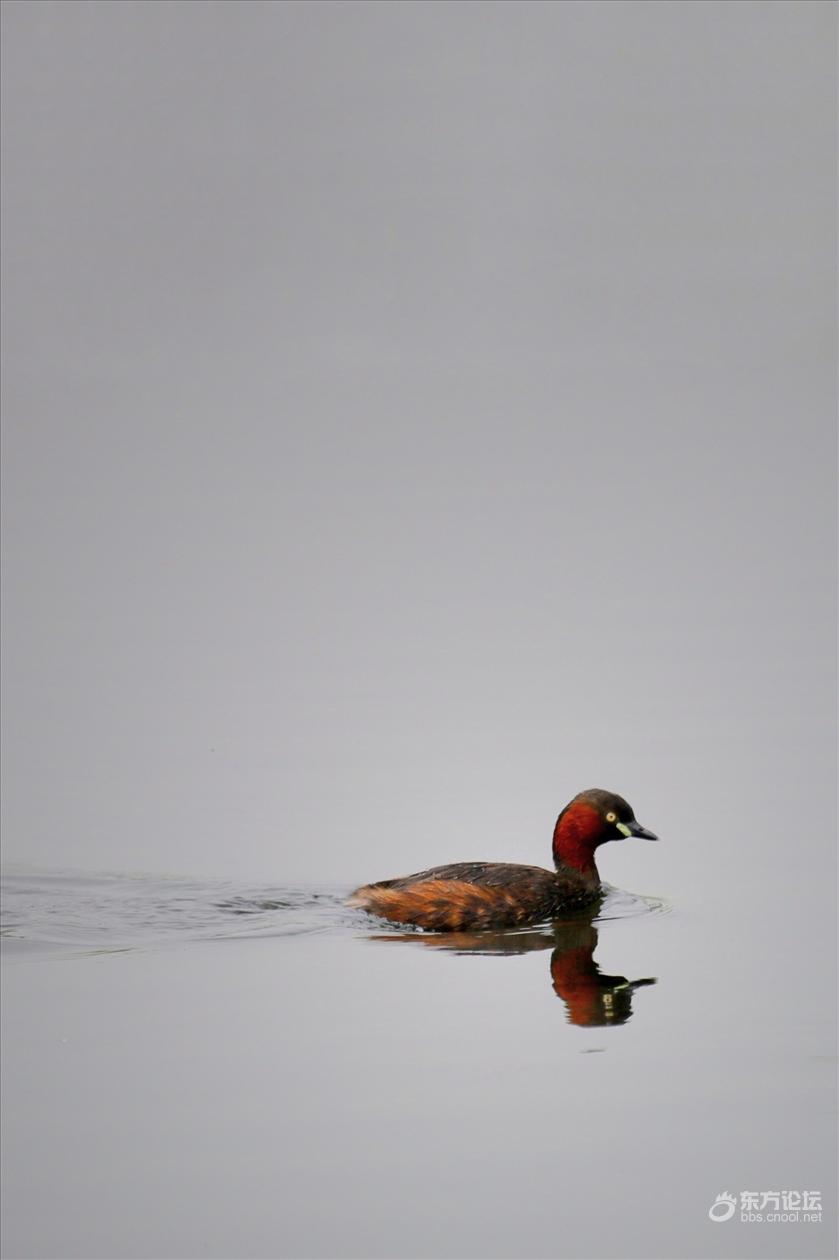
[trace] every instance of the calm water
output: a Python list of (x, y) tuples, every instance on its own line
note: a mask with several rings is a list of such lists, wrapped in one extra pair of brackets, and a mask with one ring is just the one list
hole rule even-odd
[[(835, 1248), (831, 1019), (796, 1019), (795, 994), (750, 973), (751, 963), (691, 908), (611, 889), (598, 913), (514, 934), (443, 937), (392, 931), (343, 906), (344, 888), (288, 888), (141, 876), (17, 872), (4, 879), (5, 1255), (12, 1256), (461, 1257), (833, 1256)], [(741, 1191), (808, 1190), (822, 1194), (822, 1221), (740, 1221)], [(724, 1190), (739, 1200), (734, 1219), (714, 1224), (707, 1209)]]

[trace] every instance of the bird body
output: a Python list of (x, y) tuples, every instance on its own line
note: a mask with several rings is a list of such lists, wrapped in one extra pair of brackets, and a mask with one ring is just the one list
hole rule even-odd
[(593, 905), (601, 894), (601, 884), (593, 854), (600, 844), (634, 835), (653, 840), (658, 838), (637, 823), (632, 809), (623, 798), (600, 789), (590, 789), (577, 795), (561, 813), (555, 826), (553, 844), (554, 870), (513, 863), (461, 862), (441, 866), (360, 887), (349, 897), (349, 903), (388, 920), (436, 931), (491, 930), (514, 928), (554, 918)]

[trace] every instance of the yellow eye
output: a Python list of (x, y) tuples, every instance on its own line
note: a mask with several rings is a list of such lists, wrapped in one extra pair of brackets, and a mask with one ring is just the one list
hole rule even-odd
[(613, 812), (609, 812), (606, 816), (606, 821), (611, 824), (617, 822), (617, 815)]

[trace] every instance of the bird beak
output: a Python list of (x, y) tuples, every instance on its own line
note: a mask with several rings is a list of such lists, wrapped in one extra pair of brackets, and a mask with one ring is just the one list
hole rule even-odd
[(624, 836), (628, 837), (632, 836), (652, 841), (658, 841), (659, 837), (652, 832), (641, 825), (635, 820), (628, 824), (618, 823), (617, 828)]
[(651, 841), (656, 841), (660, 838), (656, 834), (644, 827), (635, 821), (631, 825), (631, 834), (636, 837), (645, 839)]

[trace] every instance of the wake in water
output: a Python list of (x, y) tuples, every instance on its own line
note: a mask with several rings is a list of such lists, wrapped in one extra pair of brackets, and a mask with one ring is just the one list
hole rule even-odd
[(347, 929), (355, 919), (343, 905), (345, 889), (253, 887), (224, 882), (144, 875), (17, 872), (2, 877), (2, 935), (4, 953), (24, 953), (49, 947), (75, 952), (149, 949), (180, 941), (286, 935)]
[[(376, 920), (343, 904), (349, 888), (245, 886), (229, 882), (127, 874), (63, 872), (11, 872), (2, 878), (2, 944), (5, 957), (26, 957), (47, 952), (72, 955), (152, 949), (179, 942), (286, 936), (325, 932), (376, 935)], [(665, 903), (608, 888), (597, 921), (637, 916), (666, 909)], [(388, 924), (391, 934), (415, 936), (415, 932), (399, 932)], [(514, 949), (516, 933), (508, 933)]]

